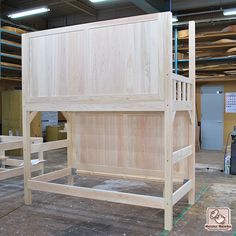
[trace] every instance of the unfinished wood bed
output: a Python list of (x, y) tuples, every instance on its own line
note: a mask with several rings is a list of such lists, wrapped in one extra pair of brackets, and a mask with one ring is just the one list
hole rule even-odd
[[(194, 172), (195, 154), (195, 97), (195, 29), (194, 22), (190, 22), (189, 33), (189, 78), (172, 73), (172, 14), (167, 12), (92, 23), (23, 34), (23, 109), (25, 180), (25, 204), (31, 204), (32, 200), (31, 190), (37, 190), (107, 201), (156, 208), (165, 209), (165, 229), (171, 230), (173, 222), (173, 205), (188, 193), (189, 203), (194, 204), (195, 177)], [(163, 196), (150, 196), (120, 192), (102, 190), (73, 186), (73, 175), (89, 174), (136, 179), (159, 181), (164, 181), (165, 185)], [(38, 111), (62, 111), (67, 120), (68, 126), (67, 140), (38, 144), (30, 144), (30, 122)], [(64, 147), (68, 148), (68, 164), (67, 168), (32, 178), (30, 161), (32, 152), (38, 150), (46, 151)], [(49, 182), (68, 175), (68, 185), (58, 184)], [(173, 181), (183, 182), (183, 186), (173, 193)]]

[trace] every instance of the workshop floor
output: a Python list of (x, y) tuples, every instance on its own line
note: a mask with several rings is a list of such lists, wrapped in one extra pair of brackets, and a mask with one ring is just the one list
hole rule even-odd
[[(196, 204), (192, 207), (188, 205), (186, 198), (179, 202), (174, 208), (174, 229), (170, 232), (163, 231), (164, 217), (164, 210), (159, 210), (91, 200), (39, 192), (33, 192), (33, 204), (29, 206), (24, 205), (23, 198), (23, 181), (21, 177), (11, 179), (0, 182), (0, 235), (9, 236), (21, 235), (28, 236), (42, 236), (46, 235), (67, 236), (119, 235), (123, 236), (134, 235), (197, 235), (236, 235), (236, 176), (225, 176), (221, 171), (223, 167), (223, 153), (219, 152), (212, 152), (200, 151), (196, 157)], [(161, 188), (162, 186), (140, 181), (112, 180), (99, 178), (77, 177), (77, 184), (104, 189), (110, 189), (122, 191), (157, 194), (161, 194)], [(206, 221), (206, 207), (230, 207), (232, 210), (232, 218), (233, 230), (228, 233), (216, 233), (208, 232), (203, 228)], [(48, 159), (46, 171), (63, 167), (65, 162), (65, 150), (60, 150), (46, 153), (46, 159)]]

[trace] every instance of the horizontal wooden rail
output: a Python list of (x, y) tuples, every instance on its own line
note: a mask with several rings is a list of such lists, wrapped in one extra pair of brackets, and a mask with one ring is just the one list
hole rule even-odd
[(192, 110), (192, 102), (190, 101), (174, 101), (173, 104), (173, 110), (176, 111), (188, 111)]
[(58, 149), (68, 147), (69, 145), (69, 140), (66, 139), (64, 140), (55, 141), (43, 143), (32, 144), (31, 147), (31, 153), (37, 153), (41, 151), (41, 152), (45, 152), (46, 151)]
[(188, 84), (193, 84), (193, 80), (187, 77), (184, 77), (184, 76), (173, 73), (172, 74), (172, 79), (178, 82), (178, 81)]
[(174, 205), (188, 193), (192, 188), (192, 180), (189, 180), (177, 190), (173, 193), (173, 205)]
[[(1, 139), (0, 146), (0, 150), (3, 151), (19, 149), (23, 148), (23, 137), (15, 136), (7, 136), (1, 135), (0, 138)], [(40, 143), (44, 140), (41, 138), (36, 137), (38, 138), (31, 138), (31, 143)]]
[(9, 150), (13, 150), (17, 149), (22, 148), (23, 144), (22, 140), (20, 141), (11, 141), (7, 143), (0, 143), (0, 150), (3, 151)]
[(49, 104), (45, 102), (34, 104), (36, 103), (27, 103), (25, 106), (27, 111), (61, 111), (82, 112), (120, 112), (131, 111), (135, 112), (150, 111), (164, 111), (165, 109), (164, 102), (162, 101), (147, 101), (133, 102), (129, 101), (120, 103), (105, 103), (101, 104), (85, 103), (81, 103), (63, 101), (58, 103), (47, 105)]
[(29, 189), (60, 194), (85, 198), (107, 201), (117, 203), (133, 205), (154, 208), (164, 209), (164, 199), (160, 197), (149, 196), (136, 194), (126, 193), (114, 191), (110, 191), (98, 189), (94, 189), (90, 188), (67, 185), (58, 184), (39, 181), (29, 180), (28, 185)]
[[(110, 176), (108, 177), (113, 178), (118, 178), (137, 179), (149, 181), (153, 181), (151, 180), (162, 182), (164, 181), (164, 171), (160, 170), (145, 169), (131, 168), (119, 167), (100, 165), (86, 164), (79, 162), (77, 164), (79, 168), (76, 173), (87, 175)], [(181, 173), (174, 173), (173, 180), (175, 182), (181, 182), (181, 184), (184, 177), (184, 173), (180, 172)]]
[(74, 103), (87, 104), (85, 103), (96, 104), (113, 103), (132, 102), (136, 102), (157, 101), (163, 101), (160, 99), (160, 95), (156, 94), (107, 94), (105, 95), (91, 95), (71, 96), (65, 96), (35, 97), (30, 97), (29, 100), (30, 103), (36, 103), (34, 104), (43, 103), (58, 103), (63, 102)]
[[(0, 171), (0, 180), (2, 180), (18, 176), (23, 175), (24, 171), (24, 166), (19, 166), (21, 167), (17, 167), (12, 169), (6, 169), (2, 171)], [(40, 164), (34, 165), (31, 167), (31, 172), (33, 172), (37, 171), (42, 170), (43, 166), (43, 163), (38, 163)]]
[(7, 158), (4, 163), (5, 165), (10, 166), (23, 166), (24, 162), (23, 160), (13, 159), (7, 157)]
[(43, 181), (47, 182), (58, 179), (63, 178), (63, 177), (71, 175), (71, 168), (66, 168), (59, 170), (55, 171), (45, 174), (37, 176), (31, 179), (34, 180), (39, 181)]
[(173, 153), (173, 164), (175, 164), (191, 155), (193, 153), (192, 150), (192, 148), (193, 150), (192, 145), (190, 145), (174, 152)]

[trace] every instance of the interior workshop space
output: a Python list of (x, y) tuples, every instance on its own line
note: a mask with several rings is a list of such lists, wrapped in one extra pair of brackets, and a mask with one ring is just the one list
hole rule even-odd
[(136, 236), (152, 235), (171, 236), (236, 235), (236, 0), (63, 0), (0, 0), (0, 196), (0, 235), (5, 236), (101, 236), (105, 235)]

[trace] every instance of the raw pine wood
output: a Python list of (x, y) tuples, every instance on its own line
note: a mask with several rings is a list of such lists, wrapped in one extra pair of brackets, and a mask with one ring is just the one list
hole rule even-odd
[(60, 170), (59, 170), (45, 174), (32, 178), (32, 180), (40, 181), (44, 181), (47, 182), (52, 181), (57, 179), (62, 178), (71, 174), (71, 168), (65, 168)]
[[(23, 47), (24, 132), (25, 161), (27, 168), (25, 172), (25, 204), (31, 204), (31, 190), (37, 190), (107, 201), (165, 209), (165, 229), (171, 230), (173, 223), (173, 204), (190, 191), (192, 187), (183, 187), (173, 196), (173, 181), (182, 181), (187, 178), (191, 178), (188, 182), (194, 183), (192, 171), (194, 162), (187, 162), (187, 155), (191, 155), (190, 148), (193, 144), (190, 135), (192, 128), (189, 113), (194, 114), (193, 95), (195, 83), (194, 77), (189, 78), (172, 74), (172, 26), (170, 13), (160, 13), (113, 20), (30, 33), (23, 36)], [(73, 186), (73, 177), (76, 173), (108, 176), (118, 178), (143, 179), (157, 181), (164, 180), (165, 187), (163, 197), (155, 197), (85, 188)], [(67, 140), (43, 144), (37, 144), (29, 145), (29, 129), (30, 115), (31, 111), (62, 111), (67, 121)], [(67, 168), (34, 178), (30, 177), (30, 153), (40, 150), (45, 151), (65, 146), (68, 152)], [(63, 177), (68, 177), (68, 185), (49, 183), (48, 181)], [(191, 42), (191, 51), (195, 48)], [(189, 68), (193, 76), (193, 67)]]
[(188, 167), (189, 175), (188, 173), (189, 179), (193, 180), (192, 181), (192, 188), (188, 195), (188, 200), (190, 205), (195, 203), (195, 135), (196, 117), (195, 112), (196, 108), (195, 97), (195, 50), (195, 23), (196, 22), (192, 21), (189, 24), (189, 78), (194, 82), (192, 86), (192, 92), (191, 90), (192, 96), (192, 109), (191, 114), (192, 112), (192, 117), (189, 130), (190, 130), (189, 137), (189, 142), (192, 146), (192, 154), (188, 160)]
[(163, 199), (159, 197), (148, 196), (146, 195), (126, 193), (113, 191), (109, 191), (105, 190), (82, 187), (73, 186), (57, 184), (53, 183), (49, 183), (41, 181), (29, 180), (29, 185), (30, 189), (34, 190), (38, 190), (48, 192), (62, 194), (72, 196), (87, 198), (91, 199), (107, 201), (112, 202), (125, 204), (141, 206), (154, 208), (158, 208), (163, 209)]
[(173, 205), (174, 205), (188, 193), (193, 188), (192, 184), (192, 180), (189, 180), (177, 190), (173, 193)]
[[(167, 42), (166, 46), (169, 58), (167, 60), (165, 64), (165, 71), (166, 73), (164, 78), (162, 78), (166, 81), (164, 90), (165, 96), (165, 100), (164, 123), (164, 134), (163, 138), (164, 150), (164, 172), (165, 176), (164, 187), (164, 194), (163, 192), (164, 200), (164, 226), (166, 230), (171, 230), (173, 226), (173, 207), (172, 200), (173, 186), (173, 166), (172, 162), (173, 148), (173, 121), (172, 117), (173, 107), (173, 92), (172, 69), (172, 30), (171, 17), (167, 21), (169, 24), (165, 27), (168, 32), (166, 40)], [(181, 94), (178, 94), (178, 98), (181, 97)], [(177, 85), (181, 87), (181, 82)]]
[(32, 203), (32, 192), (28, 187), (28, 182), (31, 178), (31, 150), (30, 145), (31, 147), (30, 138), (30, 111), (26, 110), (25, 104), (28, 100), (29, 94), (29, 72), (30, 66), (28, 39), (28, 35), (24, 34), (22, 37), (22, 90), (22, 104), (23, 102), (22, 109), (23, 131), (23, 145), (24, 167), (24, 196), (25, 204), (28, 205)]
[[(24, 164), (23, 160), (14, 159), (14, 157), (9, 157), (5, 156), (5, 151), (18, 149), (22, 149), (23, 147), (23, 137), (17, 136), (10, 136), (0, 135), (0, 141), (1, 139), (0, 148), (1, 157), (0, 155), (1, 164), (5, 167), (0, 169), (0, 180), (2, 180), (18, 176), (23, 175), (24, 171)], [(43, 165), (43, 156), (40, 156), (41, 151), (40, 153), (39, 151), (39, 161), (36, 165), (32, 165), (32, 172), (40, 170), (43, 174), (44, 163)], [(37, 143), (42, 143), (43, 139), (41, 138), (31, 138), (31, 142), (32, 144)], [(11, 169), (6, 168), (5, 166), (11, 166)]]
[(55, 141), (44, 143), (32, 144), (31, 147), (31, 153), (37, 153), (41, 151), (42, 152), (46, 152), (46, 151), (58, 149), (68, 147), (69, 145), (69, 144), (68, 140), (58, 140), (60, 141)]
[(173, 152), (173, 162), (174, 164), (180, 161), (185, 158), (190, 157), (188, 156), (192, 155), (192, 145), (190, 145), (182, 149), (180, 149), (177, 151)]
[[(20, 176), (24, 174), (24, 166), (19, 166), (21, 167), (16, 167), (12, 169), (6, 169), (2, 171), (1, 169), (0, 173), (0, 180), (4, 180), (6, 179), (15, 177)], [(44, 163), (40, 163), (34, 166), (32, 166), (31, 171), (33, 172), (37, 171), (42, 170), (43, 166), (42, 164)]]
[[(116, 20), (106, 21), (101, 24), (96, 23), (80, 25), (72, 28), (75, 30), (71, 32), (69, 28), (63, 28), (51, 34), (29, 33), (30, 41), (30, 55), (31, 59), (30, 64), (30, 97), (40, 97), (84, 95), (103, 95), (107, 94), (130, 95), (140, 93), (146, 94), (155, 93), (159, 99), (163, 99), (163, 88), (164, 62), (168, 60), (165, 47), (162, 46), (162, 38), (166, 36), (166, 29), (163, 23), (164, 15), (159, 19), (159, 15), (153, 14), (148, 19), (143, 16), (137, 16), (130, 23), (128, 18), (120, 19), (119, 25)], [(80, 55), (80, 63), (78, 63), (78, 55)]]

